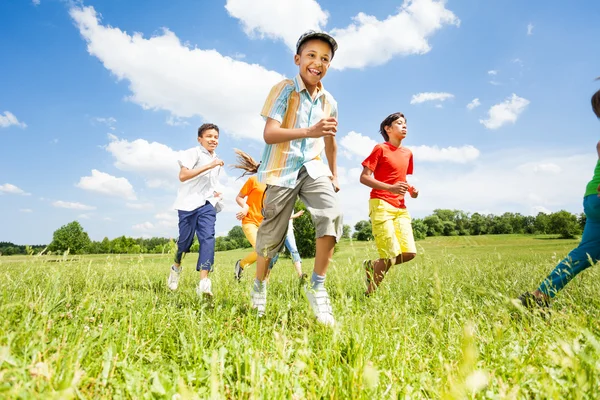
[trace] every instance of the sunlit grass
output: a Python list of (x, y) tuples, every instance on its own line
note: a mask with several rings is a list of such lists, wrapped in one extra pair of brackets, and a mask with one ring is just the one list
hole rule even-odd
[[(209, 305), (196, 298), (195, 254), (186, 258), (180, 290), (173, 294), (165, 287), (171, 256), (100, 256), (56, 258), (0, 257), (0, 398), (79, 397), (171, 398), (176, 392), (183, 398), (261, 398), (267, 399), (350, 398), (590, 398), (600, 397), (600, 301), (597, 294), (600, 284), (598, 268), (587, 269), (558, 296), (549, 319), (519, 310), (509, 301), (525, 290), (532, 289), (577, 242), (520, 236), (432, 238), (418, 243), (419, 256), (407, 265), (394, 267), (377, 293), (371, 298), (364, 298), (364, 275), (360, 266), (363, 259), (377, 255), (372, 243), (344, 242), (338, 247), (327, 280), (337, 322), (333, 330), (316, 324), (289, 260), (282, 258), (271, 275), (266, 317), (259, 320), (249, 306), (249, 291), (255, 267), (249, 267), (239, 284), (233, 280), (233, 266), (243, 251), (217, 252), (217, 267), (212, 277), (215, 300)], [(312, 260), (304, 260), (305, 273), (312, 270)]]

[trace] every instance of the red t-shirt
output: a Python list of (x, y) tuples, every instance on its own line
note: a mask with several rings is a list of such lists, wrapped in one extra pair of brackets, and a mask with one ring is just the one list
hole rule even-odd
[[(406, 182), (406, 176), (413, 173), (413, 158), (412, 153), (407, 147), (395, 147), (388, 142), (376, 145), (370, 155), (362, 162), (362, 166), (367, 168), (373, 171), (374, 178), (381, 182), (389, 184), (394, 184), (398, 182)], [(397, 208), (406, 208), (403, 195), (395, 194), (385, 190), (372, 189), (370, 198), (383, 200)]]

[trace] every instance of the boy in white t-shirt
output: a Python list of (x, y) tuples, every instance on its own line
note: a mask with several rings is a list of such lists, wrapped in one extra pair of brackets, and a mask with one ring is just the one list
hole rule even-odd
[(214, 265), (216, 213), (222, 210), (222, 197), (218, 189), (219, 185), (218, 178), (220, 170), (225, 163), (218, 158), (215, 152), (219, 139), (219, 129), (217, 125), (207, 123), (202, 125), (198, 130), (198, 141), (200, 146), (189, 149), (182, 153), (178, 162), (180, 166), (179, 179), (181, 181), (174, 207), (178, 211), (179, 223), (179, 236), (177, 244), (177, 250), (168, 281), (168, 286), (172, 291), (177, 289), (181, 271), (181, 262), (183, 254), (189, 252), (195, 232), (199, 242), (199, 256), (196, 269), (200, 272), (200, 281), (196, 291), (199, 296), (203, 295), (212, 296), (212, 285), (208, 275)]

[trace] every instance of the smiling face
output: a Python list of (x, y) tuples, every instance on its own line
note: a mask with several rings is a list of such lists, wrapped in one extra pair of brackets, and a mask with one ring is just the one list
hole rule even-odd
[(202, 147), (203, 147), (212, 154), (218, 145), (219, 139), (219, 132), (214, 129), (207, 129), (202, 132), (201, 136), (198, 137), (198, 141)]
[(320, 81), (326, 74), (332, 58), (332, 50), (330, 45), (325, 41), (317, 39), (311, 39), (302, 44), (300, 50), (300, 54), (296, 54), (294, 57), (295, 64), (299, 66), (299, 73), (307, 89), (312, 93)]

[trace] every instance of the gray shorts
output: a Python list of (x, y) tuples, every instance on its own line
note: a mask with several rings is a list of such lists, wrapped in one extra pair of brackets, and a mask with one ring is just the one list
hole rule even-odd
[(264, 195), (262, 213), (264, 218), (257, 232), (256, 249), (257, 253), (267, 258), (272, 258), (277, 254), (284, 243), (288, 228), (288, 222), (294, 210), (295, 201), (298, 196), (311, 214), (317, 237), (334, 236), (338, 242), (341, 237), (343, 229), (343, 220), (336, 195), (330, 178), (326, 176), (315, 179), (311, 178), (303, 166), (299, 172), (295, 188), (290, 188), (268, 185)]

